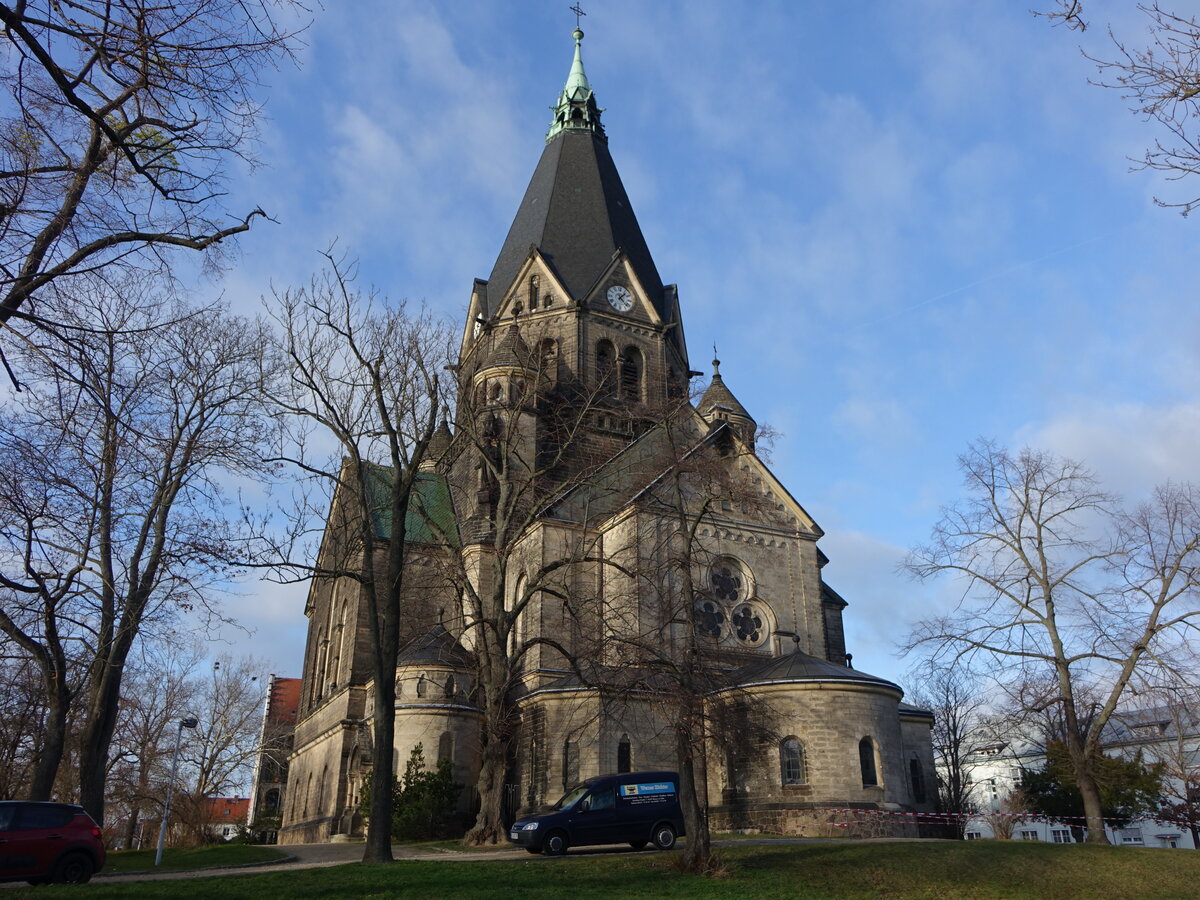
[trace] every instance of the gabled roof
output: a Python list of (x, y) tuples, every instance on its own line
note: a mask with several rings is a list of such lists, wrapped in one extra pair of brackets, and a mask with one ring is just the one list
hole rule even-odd
[[(449, 488), (444, 475), (422, 472), (417, 475), (405, 522), (406, 543), (425, 544), (437, 544), (442, 542), (442, 535), (448, 535), (454, 541), (458, 541), (458, 530)], [(375, 518), (376, 534), (379, 539), (390, 539), (392, 531), (389, 493), (393, 470), (386, 466), (372, 465), (370, 471), (371, 504)]]
[(663, 285), (604, 138), (590, 131), (563, 131), (552, 138), (544, 150), (487, 283), (487, 315), (493, 316), (534, 246), (540, 251), (574, 299), (579, 300), (587, 296), (618, 250), (623, 250), (661, 317), (666, 318), (663, 302)]

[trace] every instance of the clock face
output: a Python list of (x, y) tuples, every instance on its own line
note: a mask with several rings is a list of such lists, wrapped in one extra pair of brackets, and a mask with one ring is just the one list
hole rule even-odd
[(618, 285), (614, 285), (607, 290), (607, 299), (610, 305), (616, 310), (622, 312), (627, 312), (633, 307), (633, 298), (629, 290), (622, 286)]

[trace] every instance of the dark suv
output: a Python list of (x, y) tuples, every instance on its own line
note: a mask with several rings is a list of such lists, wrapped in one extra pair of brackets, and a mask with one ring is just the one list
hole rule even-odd
[(106, 854), (100, 829), (82, 807), (60, 803), (0, 801), (0, 881), (28, 880), (32, 885), (49, 882), (82, 884), (88, 882), (92, 875), (104, 866)]

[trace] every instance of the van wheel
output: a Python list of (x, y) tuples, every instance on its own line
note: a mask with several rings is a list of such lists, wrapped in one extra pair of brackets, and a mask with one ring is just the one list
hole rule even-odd
[(648, 842), (645, 840), (637, 840), (629, 842), (630, 847), (634, 850), (637, 851), (644, 849)]
[(674, 829), (669, 823), (663, 823), (655, 827), (653, 837), (653, 841), (656, 847), (660, 850), (669, 850), (673, 848), (676, 838), (676, 834)]
[(95, 868), (90, 856), (84, 853), (77, 852), (68, 854), (57, 862), (51, 876), (51, 881), (55, 883), (72, 884), (85, 884), (90, 880)]
[(560, 830), (556, 830), (547, 835), (543, 844), (543, 850), (546, 856), (556, 856), (565, 854), (569, 845), (566, 833)]

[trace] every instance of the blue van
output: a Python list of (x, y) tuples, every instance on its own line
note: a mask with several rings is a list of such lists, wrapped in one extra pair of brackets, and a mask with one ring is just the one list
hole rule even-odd
[(562, 855), (570, 846), (627, 843), (637, 851), (651, 843), (661, 850), (671, 850), (677, 837), (685, 834), (678, 796), (679, 777), (675, 772), (661, 771), (599, 776), (584, 781), (570, 790), (548, 811), (518, 819), (510, 828), (509, 839), (534, 854)]

